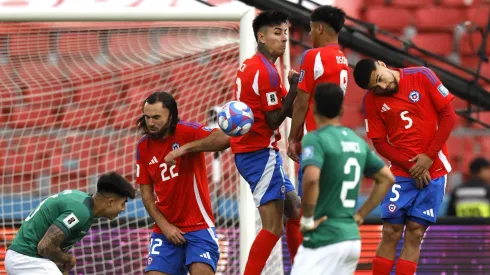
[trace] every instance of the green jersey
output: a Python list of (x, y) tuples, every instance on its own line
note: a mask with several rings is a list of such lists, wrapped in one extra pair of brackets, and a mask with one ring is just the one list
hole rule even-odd
[(311, 165), (321, 169), (319, 185), (319, 195), (314, 214), (315, 219), (327, 216), (327, 220), (319, 225), (315, 230), (305, 233), (303, 245), (309, 248), (315, 248), (349, 240), (359, 240), (360, 236), (357, 224), (353, 218), (358, 197), (359, 184), (363, 174), (368, 177), (377, 172), (384, 166), (383, 162), (369, 147), (365, 141), (354, 133), (351, 129), (341, 126), (325, 126), (307, 134), (303, 139), (302, 160), (301, 169)]
[(66, 239), (61, 245), (61, 249), (66, 252), (86, 235), (93, 222), (93, 198), (88, 194), (80, 191), (72, 190), (67, 190), (49, 197), (40, 203), (38, 207), (25, 219), (15, 237), (9, 249), (17, 252), (21, 254), (33, 257), (41, 257), (37, 252), (37, 246), (51, 225), (55, 224), (65, 233)]

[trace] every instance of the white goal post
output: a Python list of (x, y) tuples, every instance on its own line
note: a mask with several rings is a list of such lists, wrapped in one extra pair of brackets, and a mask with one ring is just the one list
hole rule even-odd
[[(91, 10), (90, 7), (82, 6), (78, 8), (46, 8), (0, 9), (0, 25), (6, 23), (33, 22), (37, 23), (52, 22), (60, 23), (67, 22), (116, 22), (120, 23), (129, 22), (168, 22), (177, 23), (167, 28), (181, 28), (179, 22), (188, 22), (202, 28), (206, 28), (206, 25), (200, 26), (199, 22), (237, 22), (239, 35), (235, 38), (228, 38), (235, 44), (239, 44), (239, 58), (232, 62), (237, 62), (230, 65), (233, 71), (221, 72), (229, 75), (226, 77), (220, 76), (217, 81), (226, 81), (226, 83), (217, 83), (211, 88), (216, 89), (222, 89), (222, 86), (230, 87), (235, 84), (233, 78), (240, 63), (254, 54), (256, 50), (256, 42), (253, 34), (252, 23), (255, 16), (255, 9), (251, 7), (245, 7), (241, 8), (233, 7), (232, 9), (223, 7), (196, 9), (174, 8), (168, 8), (159, 10), (145, 7), (137, 8), (118, 8)], [(0, 137), (0, 142), (7, 140), (5, 144), (10, 147), (11, 140), (18, 138), (25, 138), (38, 135), (39, 133), (63, 138), (61, 139), (78, 135), (92, 134), (96, 135), (100, 134), (108, 136), (108, 140), (112, 140), (116, 139), (120, 142), (127, 137), (121, 135), (129, 135), (133, 136), (137, 135), (137, 131), (129, 126), (127, 128), (121, 129), (114, 126), (87, 126), (87, 128), (77, 128), (77, 125), (70, 124), (63, 121), (60, 126), (55, 122), (48, 125), (35, 125), (40, 123), (35, 121), (33, 126), (22, 119), (12, 115), (0, 124), (0, 129), (4, 135)], [(13, 220), (21, 218), (25, 218), (24, 213), (28, 210), (23, 208), (33, 208), (38, 201), (37, 196), (42, 197), (46, 195), (45, 190), (53, 183), (50, 179), (53, 170), (52, 167), (45, 167), (39, 168), (34, 165), (30, 165), (35, 168), (30, 168), (36, 176), (36, 183), (28, 188), (16, 191), (12, 191), (14, 188), (5, 185), (14, 184), (15, 181), (9, 179), (17, 172), (3, 170), (0, 175), (3, 185), (0, 185), (0, 193), (3, 197), (1, 198), (5, 204), (10, 204), (7, 208), (0, 209), (0, 219), (3, 225), (7, 221)], [(239, 197), (235, 198), (238, 202), (239, 224), (239, 265), (240, 272), (242, 275), (247, 260), (250, 247), (258, 231), (260, 220), (250, 190), (249, 186), (238, 174), (235, 168), (226, 168), (227, 171), (217, 171), (215, 162), (212, 171), (223, 174), (228, 173), (232, 174), (231, 178), (236, 177), (239, 181)], [(0, 70), (0, 87), (2, 89), (8, 86), (4, 80), (14, 83), (9, 89), (15, 86), (15, 93), (21, 95), (15, 99), (8, 103), (15, 107), (16, 102), (26, 100), (31, 96), (36, 96), (31, 88), (19, 87), (23, 85), (13, 82), (22, 81), (22, 77), (26, 71), (22, 71), (24, 63), (32, 62), (31, 57), (16, 58), (13, 65), (10, 57), (2, 61), (2, 44), (0, 43), (0, 69), (4, 66), (9, 68), (9, 76), (4, 78), (3, 77)], [(207, 46), (200, 47), (208, 52), (199, 55), (199, 51), (192, 54), (192, 62), (197, 62), (197, 64), (206, 63), (202, 68), (211, 68), (209, 64), (213, 54), (227, 51), (227, 44), (213, 41), (214, 35), (220, 36), (219, 31), (212, 30), (205, 34), (202, 39), (196, 39), (198, 43), (206, 44)], [(179, 105), (179, 112), (185, 116), (185, 119), (200, 119), (202, 114), (197, 112), (203, 112), (203, 107), (207, 108), (206, 112), (213, 107), (194, 101), (184, 106)], [(123, 79), (118, 74), (118, 79), (112, 79), (104, 78), (100, 80), (94, 76), (90, 81), (92, 83), (82, 82), (76, 85), (86, 86), (81, 90), (91, 92), (95, 91), (95, 86), (110, 84), (116, 86), (120, 92), (124, 89), (119, 79)], [(273, 253), (277, 254), (275, 258), (272, 255), (268, 262), (269, 269), (264, 270), (264, 274), (283, 274), (282, 252), (281, 243), (278, 243)], [(194, 78), (198, 78), (201, 74), (206, 74), (206, 81), (214, 81), (215, 77), (213, 71), (201, 72), (197, 71), (190, 73), (186, 71), (194, 69), (193, 65), (185, 65), (180, 71), (181, 75), (189, 74)], [(123, 238), (127, 242), (133, 241), (131, 234), (130, 221), (115, 222), (119, 229), (127, 231), (127, 237), (120, 237), (116, 243), (124, 246)], [(127, 212), (134, 211), (133, 214), (141, 219), (146, 213), (142, 214), (141, 202), (129, 202)], [(286, 157), (284, 160), (286, 170), (293, 182), (295, 176), (294, 163)], [(187, 52), (183, 51), (180, 55), (171, 57), (172, 61), (171, 66), (185, 62), (191, 57), (186, 56)], [(210, 95), (217, 104), (224, 104), (226, 100), (230, 100), (232, 91), (228, 89), (229, 96), (225, 97), (221, 97)], [(81, 150), (79, 163), (83, 162), (82, 158), (94, 153), (93, 148), (83, 147)], [(87, 187), (80, 185), (81, 190), (93, 191), (93, 185), (94, 175), (87, 175), (88, 181)], [(89, 268), (82, 267), (84, 274), (92, 274), (99, 263), (94, 259)], [(146, 75), (152, 73), (145, 69), (137, 71), (137, 70), (129, 72), (131, 76), (140, 79), (142, 74)], [(101, 90), (98, 95), (90, 95), (90, 100), (102, 101), (106, 95), (104, 93), (105, 90)], [(41, 100), (45, 100), (50, 107), (56, 103), (54, 97), (50, 92), (49, 97), (42, 97)], [(96, 145), (101, 147), (97, 152), (99, 159), (103, 159), (107, 161), (103, 156), (105, 148), (102, 141)], [(63, 92), (69, 91), (71, 97), (73, 92), (79, 99), (85, 96), (79, 93), (77, 96), (73, 91), (80, 88), (76, 87), (63, 88)], [(127, 53), (123, 53), (123, 57), (114, 64), (108, 64), (116, 66), (127, 63)], [(52, 57), (57, 54), (50, 50), (46, 50), (46, 55), (50, 59), (58, 60), (62, 57)], [(288, 138), (284, 134), (288, 132), (287, 122), (282, 125), (283, 141)], [(48, 85), (47, 89), (56, 85), (43, 78), (40, 85)], [(110, 240), (111, 253), (117, 258), (117, 248)], [(91, 240), (91, 244), (96, 245), (95, 239), (99, 239), (104, 242), (102, 235), (107, 233), (102, 233)], [(289, 68), (289, 55), (285, 55), (284, 65), (285, 68)], [(226, 271), (220, 272), (218, 270), (217, 274), (236, 274), (237, 271)], [(189, 37), (197, 33), (201, 34), (206, 31), (198, 30), (192, 30)], [(134, 49), (129, 46), (126, 50), (133, 51), (137, 57), (139, 49)], [(64, 79), (69, 79), (68, 73), (62, 70), (61, 74)], [(116, 274), (116, 270), (108, 270), (104, 269), (105, 274)], [(177, 39), (181, 35), (186, 36), (187, 34), (176, 32), (173, 39)], [(176, 45), (175, 50), (178, 51), (180, 47), (189, 46), (180, 41), (183, 44)], [(228, 156), (224, 162), (228, 165), (234, 161)], [(192, 100), (192, 93), (187, 93), (186, 102)], [(283, 75), (283, 80), (287, 83), (287, 75), (281, 67)], [(113, 167), (113, 169), (123, 169), (112, 163), (113, 166), (107, 165), (103, 167)], [(101, 228), (104, 226), (109, 226), (109, 223), (102, 222), (97, 228)], [(286, 149), (284, 141), (280, 147), (283, 154)], [(32, 160), (24, 156), (25, 163), (20, 165), (29, 165), (26, 163)], [(68, 102), (61, 107), (67, 109), (71, 108)], [(220, 66), (229, 61), (223, 60), (218, 61)], [(148, 92), (152, 92), (159, 84), (152, 85), (153, 90), (148, 89)], [(1, 42), (1, 35), (11, 36), (8, 32), (2, 34), (0, 31), (0, 42)], [(80, 172), (76, 172), (75, 180), (79, 180)], [(188, 86), (179, 83), (176, 89)], [(149, 239), (149, 236), (140, 236), (141, 240)], [(102, 116), (95, 118), (88, 118), (84, 120), (97, 119), (103, 119)], [(140, 270), (132, 270), (134, 274), (140, 274)], [(43, 149), (45, 151), (51, 150), (50, 145)], [(159, 50), (152, 48), (147, 51), (154, 52)], [(63, 146), (62, 154), (66, 154), (66, 148)], [(158, 64), (159, 61), (149, 60), (154, 64)], [(46, 43), (47, 47), (51, 47), (52, 42)], [(44, 68), (34, 68), (38, 71), (46, 69)], [(162, 83), (163, 80), (159, 79), (155, 83)], [(97, 175), (104, 171), (98, 171), (93, 174)], [(127, 40), (132, 40), (131, 36), (127, 35)], [(73, 45), (70, 49), (79, 50)], [(28, 35), (36, 36), (36, 33), (29, 33)], [(127, 167), (125, 173), (131, 174)], [(121, 218), (129, 217), (123, 213)], [(122, 161), (120, 165), (129, 165)], [(73, 188), (78, 188), (75, 182), (75, 186), (69, 185)], [(5, 225), (3, 227), (4, 231), (9, 226)], [(195, 43), (196, 41), (192, 40), (187, 43)], [(114, 117), (113, 120), (118, 120), (120, 117)], [(191, 92), (199, 93), (199, 89)], [(78, 31), (71, 33), (76, 36)], [(54, 161), (50, 161), (50, 166), (53, 165)], [(124, 91), (125, 94), (130, 94), (131, 92)], [(123, 153), (129, 154), (129, 149)], [(132, 120), (128, 119), (128, 126)], [(226, 260), (232, 262), (231, 257)], [(45, 31), (40, 29), (39, 34)], [(165, 68), (159, 67), (158, 69), (165, 70)], [(91, 77), (88, 72), (82, 71), (85, 73)], [(4, 49), (9, 49), (8, 44)], [(230, 60), (234, 55), (229, 55)], [(215, 203), (212, 198), (213, 208)], [(150, 81), (146, 77), (144, 81)], [(71, 103), (76, 99), (70, 99)], [(120, 154), (114, 151), (114, 155)], [(64, 166), (64, 160), (60, 160)], [(217, 177), (213, 174), (213, 180)], [(133, 257), (129, 251), (129, 257)], [(183, 28), (188, 25), (182, 24)], [(10, 74), (14, 76), (11, 80)], [(181, 98), (177, 98), (178, 103)], [(15, 122), (11, 120), (15, 117)], [(7, 152), (10, 148), (5, 148)], [(207, 163), (211, 166), (211, 161)], [(95, 72), (100, 69), (94, 69)], [(111, 108), (117, 108), (116, 105)], [(208, 153), (207, 158), (211, 156)], [(177, 82), (174, 78), (172, 81)], [(27, 72), (28, 77), (30, 71)], [(233, 183), (233, 179), (229, 180)], [(148, 241), (146, 245), (150, 245)], [(87, 252), (83, 252), (85, 256)], [(33, 105), (31, 101), (29, 104)], [(42, 150), (38, 148), (35, 150)], [(110, 229), (117, 229), (113, 227)], [(150, 29), (150, 27), (144, 27)]]

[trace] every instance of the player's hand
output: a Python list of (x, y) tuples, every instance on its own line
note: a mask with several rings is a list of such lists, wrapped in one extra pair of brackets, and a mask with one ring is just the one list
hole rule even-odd
[(301, 218), (300, 225), (300, 230), (302, 233), (314, 230), (323, 222), (327, 220), (329, 218), (326, 216), (324, 216), (320, 218), (316, 220), (315, 219), (313, 223), (304, 222), (304, 220), (307, 220), (303, 217)]
[(428, 185), (430, 183), (431, 179), (429, 171), (427, 170), (422, 176), (420, 179), (415, 179), (417, 187), (417, 188), (421, 189)]
[(289, 157), (296, 162), (299, 162), (299, 156), (301, 152), (300, 147), (301, 149), (301, 144), (292, 140), (288, 140), (288, 149), (287, 153), (288, 157)]
[(354, 215), (354, 219), (355, 221), (359, 226), (363, 224), (364, 220), (364, 219), (360, 214), (356, 213)]
[(71, 256), (71, 259), (69, 263), (62, 264), (58, 264), (58, 267), (60, 270), (64, 275), (68, 275), (69, 271), (71, 271), (74, 267), (76, 264), (76, 259), (73, 255), (69, 255)]
[(421, 180), (425, 172), (427, 172), (430, 167), (432, 166), (433, 162), (433, 160), (426, 155), (427, 154), (422, 153), (409, 160), (411, 162), (415, 162), (415, 164), (409, 171), (413, 178), (417, 180), (417, 179)]
[(299, 73), (292, 69), (291, 69), (288, 74), (288, 80), (290, 84), (291, 85), (298, 84), (299, 78)]
[(182, 148), (177, 148), (179, 149), (174, 150), (167, 154), (165, 158), (164, 159), (165, 163), (166, 163), (169, 165), (175, 165), (176, 163), (176, 159), (184, 154), (182, 153), (184, 152), (180, 152), (183, 150), (179, 150)]
[(161, 228), (162, 232), (168, 240), (172, 243), (176, 245), (183, 245), (186, 241), (184, 237), (182, 236), (186, 233), (182, 231), (179, 228), (172, 224), (168, 223), (165, 227)]

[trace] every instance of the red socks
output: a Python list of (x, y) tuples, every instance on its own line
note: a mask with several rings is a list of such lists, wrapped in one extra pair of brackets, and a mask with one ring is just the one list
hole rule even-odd
[(381, 257), (377, 256), (374, 257), (372, 265), (373, 271), (372, 275), (388, 275), (390, 274), (392, 270), (394, 265), (394, 261)]
[(411, 275), (415, 274), (417, 267), (417, 263), (409, 261), (402, 259), (398, 259), (396, 266), (396, 275)]
[(262, 229), (256, 237), (254, 241), (250, 250), (247, 262), (244, 273), (244, 275), (260, 275), (272, 250), (280, 237), (278, 237), (270, 232), (266, 230)]
[(302, 242), (302, 235), (300, 232), (300, 220), (298, 219), (288, 219), (286, 223), (286, 239), (291, 259), (291, 262), (294, 263), (294, 258), (296, 254), (298, 249)]

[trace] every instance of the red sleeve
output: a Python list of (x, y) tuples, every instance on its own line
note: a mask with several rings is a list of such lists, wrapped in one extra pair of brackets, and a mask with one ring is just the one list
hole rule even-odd
[(283, 91), (282, 90), (281, 79), (275, 67), (274, 67), (269, 63), (265, 63), (258, 72), (259, 73), (258, 77), (254, 75), (253, 87), (258, 86), (259, 93), (261, 100), (262, 111), (266, 112), (281, 109), (282, 105), (282, 96)]
[(425, 86), (427, 92), (428, 91), (430, 99), (437, 111), (439, 111), (446, 105), (454, 99), (454, 97), (449, 91), (441, 82), (432, 70), (428, 68), (424, 68), (421, 72), (422, 82)]
[(365, 117), (365, 123), (366, 131), (368, 138), (372, 139), (377, 138), (385, 138), (387, 134), (386, 131), (385, 125), (376, 109), (376, 105), (375, 105), (372, 93), (369, 91), (367, 91), (364, 97), (363, 104), (364, 113)]
[(439, 111), (439, 121), (438, 128), (431, 143), (431, 144), (426, 152), (427, 156), (429, 156), (434, 161), (437, 157), (438, 153), (446, 142), (452, 131), (453, 127), (455, 123), (456, 115), (453, 107), (450, 102), (443, 106)]
[(315, 55), (316, 51), (308, 50), (306, 51), (305, 51), (301, 60), (300, 71), (299, 81), (298, 85), (298, 89), (300, 89), (306, 92), (311, 94), (313, 92), (314, 80), (314, 67)]
[(215, 129), (205, 126), (201, 125), (195, 129), (194, 132), (194, 140), (197, 140), (205, 138), (215, 131), (217, 130), (217, 128), (213, 128)]
[(407, 158), (400, 152), (394, 147), (388, 143), (388, 141), (384, 137), (382, 138), (377, 138), (373, 139), (373, 144), (377, 152), (382, 156), (387, 159), (393, 164), (406, 170), (408, 172), (413, 164), (409, 162), (409, 159)]
[(152, 180), (151, 180), (148, 172), (147, 167), (142, 157), (142, 153), (140, 150), (140, 142), (137, 146), (136, 151), (136, 183), (139, 184), (152, 184)]

